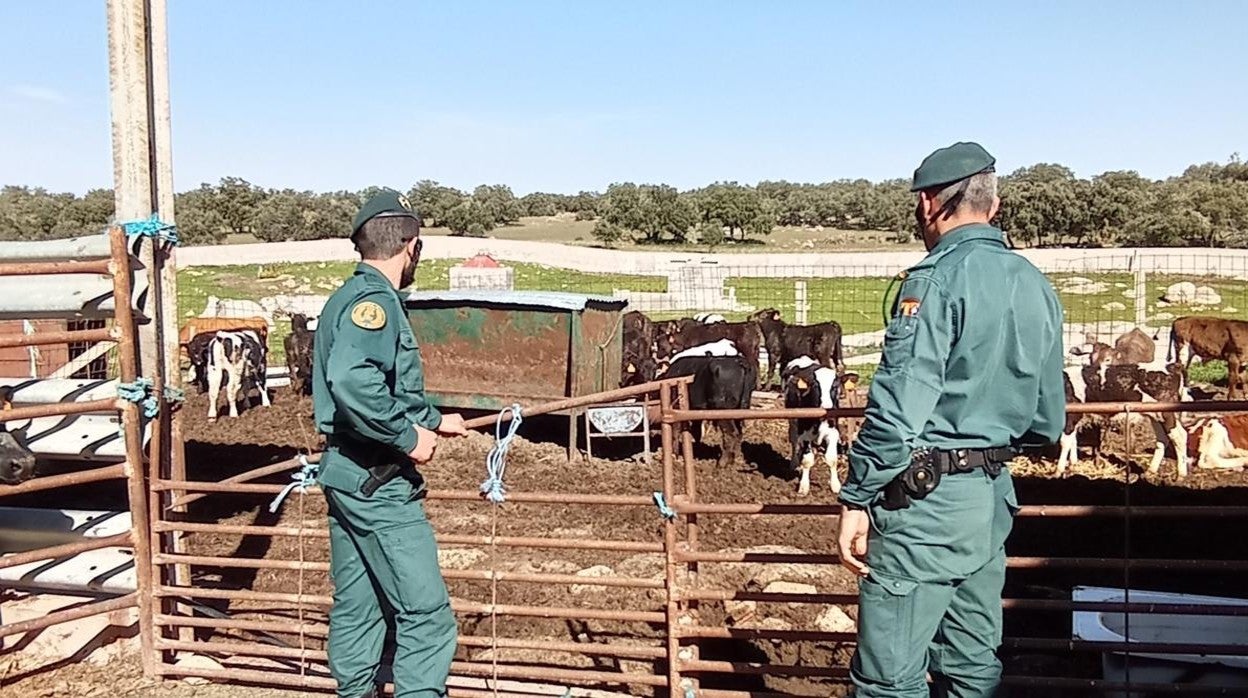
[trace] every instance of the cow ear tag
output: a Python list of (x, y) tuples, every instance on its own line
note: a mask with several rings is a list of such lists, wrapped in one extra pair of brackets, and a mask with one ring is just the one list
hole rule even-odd
[(375, 330), (384, 327), (386, 323), (386, 315), (384, 309), (376, 303), (371, 301), (365, 301), (355, 305), (352, 310), (351, 317), (353, 323), (362, 328), (370, 330)]
[(808, 389), (808, 385), (804, 379), (798, 378), (797, 382), (797, 386), (800, 390), (804, 391)]

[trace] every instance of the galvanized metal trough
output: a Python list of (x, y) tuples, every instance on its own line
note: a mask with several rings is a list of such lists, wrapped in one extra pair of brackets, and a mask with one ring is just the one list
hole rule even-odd
[[(555, 292), (459, 291), (427, 291), (409, 293), (405, 305), (422, 354), (427, 391), (437, 407), (498, 411), (516, 403), (525, 406), (601, 392), (619, 387), (622, 350), (622, 313), (628, 301), (621, 299)], [(578, 409), (559, 413), (569, 415), (569, 458), (576, 456)]]

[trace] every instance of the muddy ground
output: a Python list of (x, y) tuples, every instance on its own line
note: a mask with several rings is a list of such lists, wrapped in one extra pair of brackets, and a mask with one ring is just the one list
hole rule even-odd
[[(1227, 535), (1220, 519), (1132, 519), (1129, 528), (1121, 518), (1020, 518), (1007, 548), (1013, 556), (1121, 558), (1125, 548), (1135, 558), (1247, 560), (1248, 537)], [(1145, 474), (1122, 457), (1124, 434), (1109, 433), (1104, 463), (1092, 464), (1086, 454), (1071, 478), (1055, 479), (1052, 462), (1017, 462), (1013, 468), (1022, 504), (1097, 504), (1194, 505), (1243, 504), (1248, 477), (1238, 472), (1195, 471), (1180, 483), (1169, 460), (1158, 475)], [(256, 408), (208, 425), (204, 397), (192, 395), (184, 409), (188, 460), (192, 479), (216, 480), (317, 448), (310, 421), (310, 401), (278, 390), (271, 409)], [(499, 508), (480, 501), (431, 501), (427, 510), (438, 534), (528, 536), (569, 540), (602, 539), (638, 544), (662, 544), (665, 522), (655, 507), (595, 507), (506, 503)], [(511, 492), (602, 493), (648, 496), (662, 487), (661, 468), (634, 458), (641, 442), (595, 442), (595, 460), (569, 465), (565, 459), (566, 419), (527, 419), (507, 461), (506, 484)], [(782, 422), (748, 422), (744, 465), (716, 467), (717, 433), (709, 428), (706, 443), (695, 448), (698, 500), (708, 502), (834, 502), (824, 468), (815, 468), (811, 496), (796, 497), (796, 476), (788, 470), (787, 426)], [(663, 578), (663, 553), (470, 546), (440, 545), (444, 568)], [(805, 516), (702, 516), (699, 520), (699, 550), (833, 553), (835, 520)], [(702, 564), (698, 588), (807, 591), (854, 594), (857, 584), (839, 566)], [(699, 608), (703, 625), (852, 631), (856, 608), (830, 609), (813, 605), (704, 602)], [(497, 585), (497, 604), (644, 611), (664, 611), (662, 591), (505, 583)], [(269, 496), (214, 495), (191, 506), (190, 521), (325, 528), (325, 507), (321, 497), (293, 495), (275, 515), (268, 512)], [(499, 616), (496, 627), (500, 637), (661, 645), (662, 625)], [(836, 643), (731, 640), (700, 643), (701, 659), (845, 667), (853, 647)], [(195, 534), (187, 541), (192, 554), (327, 562), (326, 539)], [(195, 586), (323, 595), (331, 592), (327, 573), (194, 568)], [(475, 434), (463, 440), (445, 441), (425, 473), (432, 489), (476, 490), (485, 476), (484, 462), (493, 436)], [(1123, 569), (1040, 568), (1011, 570), (1005, 596), (1019, 598), (1068, 598), (1073, 585), (1122, 585)], [(665, 666), (638, 660), (586, 659), (548, 652), (461, 647), (460, 660), (646, 673), (667, 671)], [(1132, 570), (1131, 588), (1174, 590), (1235, 596), (1243, 592), (1239, 573)], [(1100, 657), (1005, 650), (1004, 659), (1012, 673), (1097, 676)], [(703, 686), (840, 695), (844, 688), (833, 680), (703, 676)], [(1070, 638), (1070, 613), (1008, 613), (1006, 636)], [(203, 612), (266, 620), (297, 617), (296, 604), (210, 601)], [(493, 590), (487, 582), (448, 581), (455, 600), (490, 604)], [(204, 630), (198, 639), (298, 644), (298, 637)], [(98, 487), (90, 493), (67, 493), (58, 505), (103, 508), (100, 501), (121, 493)], [(488, 637), (492, 626), (489, 617), (460, 615), (462, 634)], [(303, 618), (321, 622), (324, 610), (304, 606)], [(219, 694), (172, 692), (119, 695), (215, 696)], [(1133, 435), (1133, 444), (1148, 445), (1148, 428)], [(73, 681), (70, 669), (48, 678), (53, 681)], [(310, 648), (321, 648), (320, 637), (302, 639)], [(616, 686), (643, 695), (642, 686)], [(283, 484), (289, 476), (281, 475), (265, 481)]]

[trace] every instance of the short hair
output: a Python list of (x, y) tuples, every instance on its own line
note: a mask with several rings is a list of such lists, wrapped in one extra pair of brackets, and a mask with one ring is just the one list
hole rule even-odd
[(990, 212), (993, 202), (998, 190), (998, 180), (995, 172), (989, 171), (976, 174), (967, 179), (955, 182), (940, 189), (936, 192), (935, 197), (942, 207), (961, 194), (949, 214), (962, 211), (986, 214)]
[(356, 249), (364, 260), (382, 260), (391, 258), (398, 254), (408, 242), (418, 237), (420, 232), (420, 220), (410, 216), (390, 216), (378, 215), (366, 221), (351, 237)]

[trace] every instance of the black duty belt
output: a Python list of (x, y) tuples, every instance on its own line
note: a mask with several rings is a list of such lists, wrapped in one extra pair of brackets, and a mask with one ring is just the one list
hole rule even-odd
[(968, 473), (981, 468), (995, 479), (1004, 464), (1025, 451), (1019, 447), (995, 447), (981, 449), (958, 449), (946, 450), (927, 448), (915, 449), (908, 467), (884, 488), (882, 506), (887, 509), (900, 509), (908, 507), (912, 500), (924, 498), (938, 486), (942, 476)]
[(411, 481), (416, 491), (412, 499), (423, 499), (426, 494), (423, 478), (417, 473), (406, 455), (381, 444), (363, 442), (340, 435), (330, 435), (325, 444), (367, 471), (370, 475), (361, 487), (361, 493), (369, 497), (380, 487), (401, 476)]

